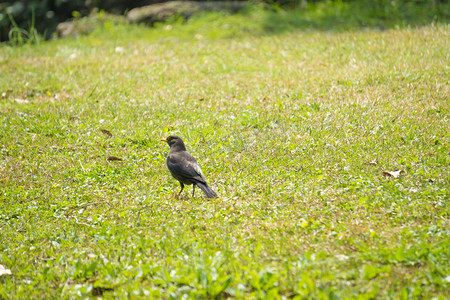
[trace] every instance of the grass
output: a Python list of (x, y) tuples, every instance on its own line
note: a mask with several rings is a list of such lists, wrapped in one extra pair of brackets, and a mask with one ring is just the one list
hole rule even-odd
[[(449, 293), (450, 259), (449, 194), (449, 26), (441, 23), (411, 28), (326, 31), (316, 30), (284, 30), (277, 33), (266, 33), (261, 13), (214, 18), (209, 14), (184, 23), (161, 24), (155, 28), (107, 23), (89, 36), (20, 47), (0, 47), (0, 85), (1, 154), (0, 167), (0, 264), (13, 272), (0, 277), (0, 299), (101, 297), (108, 298), (344, 298), (446, 298)], [(164, 166), (168, 148), (160, 139), (171, 134), (181, 135), (220, 198), (209, 202), (198, 194), (190, 198), (190, 187), (179, 200), (174, 197), (180, 188)], [(385, 176), (382, 172), (403, 170), (399, 178)], [(109, 155), (120, 157), (123, 161), (107, 161)], [(110, 130), (111, 138), (100, 129)]]

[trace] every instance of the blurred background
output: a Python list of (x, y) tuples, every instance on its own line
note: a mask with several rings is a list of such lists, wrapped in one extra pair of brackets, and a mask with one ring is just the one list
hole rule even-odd
[[(11, 34), (34, 32), (45, 39), (51, 38), (54, 34), (59, 23), (72, 19), (88, 16), (94, 12), (99, 12), (116, 15), (126, 15), (131, 9), (164, 2), (156, 0), (17, 0), (0, 1), (0, 42), (11, 40)], [(449, 16), (448, 6), (440, 4), (447, 3), (447, 0), (331, 0), (258, 0), (259, 3), (263, 2), (268, 7), (274, 9), (283, 9), (287, 8), (301, 12), (320, 5), (321, 9), (342, 7), (342, 4), (353, 4), (349, 6), (353, 12), (347, 12), (350, 16), (359, 14), (361, 21), (374, 14), (380, 19), (388, 19), (394, 16), (406, 21), (415, 19), (415, 12), (420, 16), (425, 8), (431, 11), (431, 18), (448, 20)], [(213, 0), (204, 1), (201, 2), (218, 2)], [(274, 22), (280, 21), (275, 17)], [(245, 3), (248, 1), (239, 1)]]

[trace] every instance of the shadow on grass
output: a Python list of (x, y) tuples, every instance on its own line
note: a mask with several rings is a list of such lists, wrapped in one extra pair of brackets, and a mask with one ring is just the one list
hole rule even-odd
[(425, 1), (421, 3), (418, 1), (395, 0), (391, 1), (381, 1), (361, 0), (363, 1), (347, 2), (340, 1), (308, 4), (305, 9), (295, 8), (275, 8), (265, 12), (262, 22), (264, 30), (268, 33), (280, 33), (295, 30), (310, 30), (331, 31), (358, 30), (369, 28), (384, 30), (390, 28), (410, 26), (421, 26), (433, 23), (449, 23), (450, 19), (450, 4), (445, 1)]

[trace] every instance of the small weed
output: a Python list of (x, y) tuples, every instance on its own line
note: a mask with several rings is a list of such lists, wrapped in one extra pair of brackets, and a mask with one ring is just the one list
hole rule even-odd
[(32, 10), (32, 17), (30, 27), (28, 31), (19, 27), (11, 14), (7, 14), (13, 26), (9, 32), (8, 36), (10, 44), (14, 46), (22, 46), (26, 44), (32, 44), (34, 43), (39, 44), (40, 40), (39, 36), (35, 27), (35, 14)]

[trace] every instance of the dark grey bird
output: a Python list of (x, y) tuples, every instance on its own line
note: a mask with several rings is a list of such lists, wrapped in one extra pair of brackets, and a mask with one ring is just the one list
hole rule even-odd
[(201, 170), (195, 158), (191, 154), (187, 152), (184, 142), (180, 137), (172, 135), (166, 139), (162, 139), (162, 141), (166, 142), (170, 147), (169, 153), (166, 162), (167, 166), (173, 177), (179, 181), (181, 186), (181, 189), (178, 195), (179, 197), (185, 185), (193, 185), (193, 197), (195, 194), (195, 186), (197, 186), (203, 191), (207, 198), (215, 198), (218, 196), (207, 183), (206, 179)]

